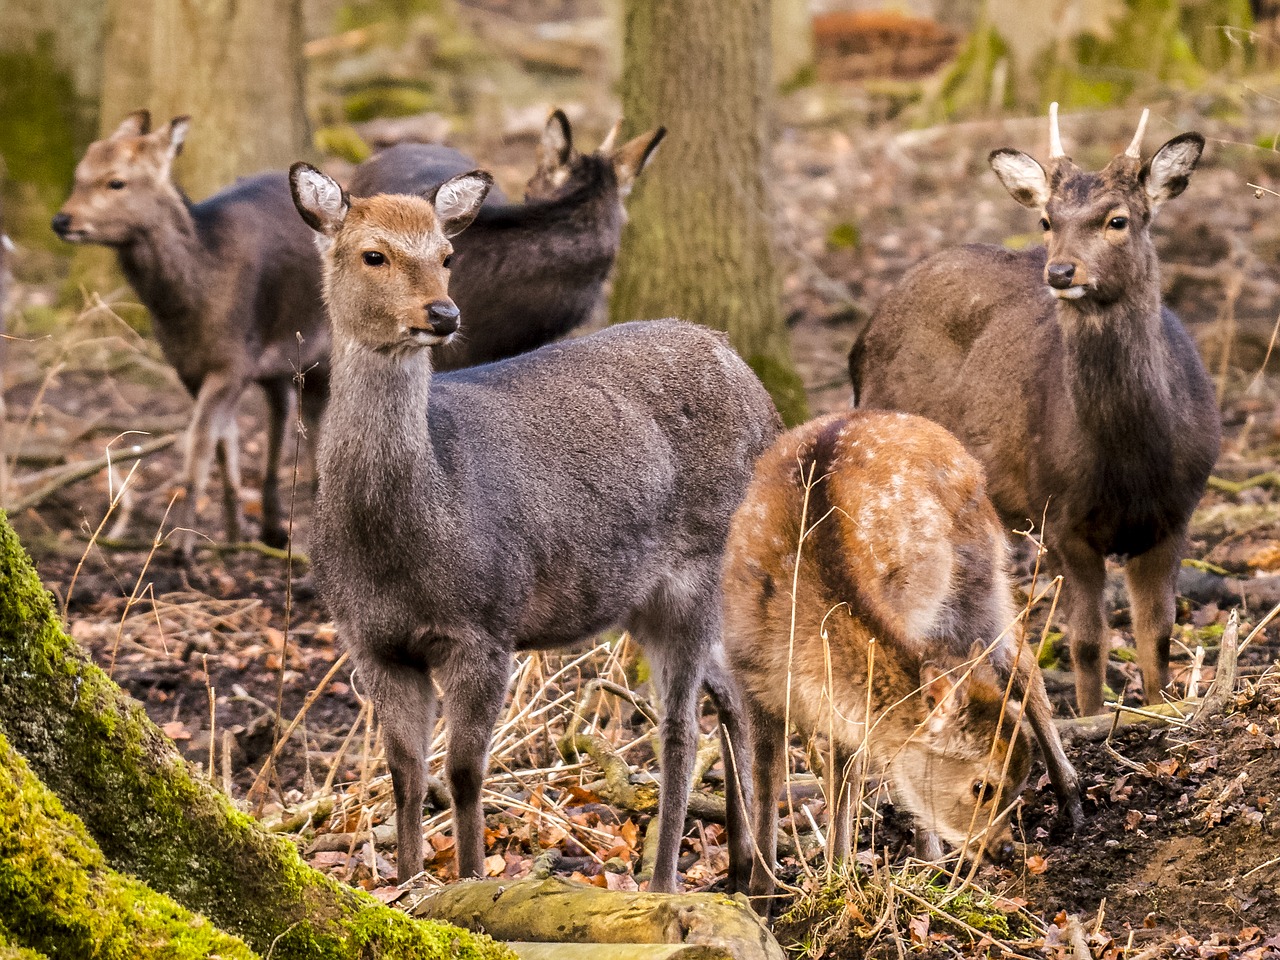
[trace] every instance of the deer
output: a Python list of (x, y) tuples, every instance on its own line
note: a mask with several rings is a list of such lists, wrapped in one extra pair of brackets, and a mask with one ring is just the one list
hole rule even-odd
[(746, 818), (751, 779), (731, 758), (745, 756), (746, 740), (737, 692), (722, 657), (719, 569), (731, 515), (749, 483), (753, 463), (781, 428), (778, 414), (762, 385), (721, 334), (673, 319), (621, 325), (499, 362), (436, 374), (432, 351), (465, 329), (466, 316), (448, 295), (453, 240), (477, 218), (493, 178), (480, 170), (456, 176), (420, 195), (354, 197), (317, 169), (300, 162), (290, 172), (296, 206), (322, 251), (323, 284), (333, 338), (331, 393), (318, 453), (319, 486), (311, 546), (315, 582), (382, 724), (396, 805), (398, 877), (403, 882), (423, 869), (421, 816), (439, 683), (447, 732), (445, 778), (452, 802), (458, 876), (480, 876), (484, 857), (481, 791), (494, 724), (504, 701), (515, 652), (575, 644), (615, 625), (629, 631), (652, 662), (662, 703), (659, 829), (651, 890), (673, 891), (696, 743), (696, 701), (704, 686), (719, 710), (726, 768), (732, 885), (745, 885), (750, 863)]
[(279, 494), (280, 461), (287, 422), (294, 404), (296, 375), (305, 372), (307, 389), (302, 394), (302, 416), (314, 426), (322, 406), (329, 340), (321, 296), (319, 264), (309, 230), (294, 214), (287, 174), (281, 170), (244, 178), (199, 203), (192, 203), (172, 179), (172, 165), (182, 150), (191, 118), (179, 115), (153, 133), (148, 110), (130, 113), (110, 136), (91, 144), (76, 168), (74, 189), (50, 225), (59, 238), (75, 244), (96, 244), (114, 248), (124, 275), (152, 316), (153, 330), (165, 357), (196, 402), (186, 438), (183, 471), (185, 495), (175, 515), (177, 554), (188, 562), (194, 554), (196, 513), (205, 494), (215, 454), (221, 467), (226, 535), (232, 541), (240, 540), (242, 498), (236, 408), (250, 384), (262, 386), (268, 405), (268, 437), (262, 485), (261, 539), (273, 548), (288, 543)]
[[(447, 344), (434, 350), (436, 370), (454, 370), (527, 352), (561, 337), (587, 321), (596, 307), (619, 248), (625, 217), (624, 200), (666, 133), (661, 126), (615, 148), (616, 126), (594, 154), (580, 154), (574, 149), (568, 119), (558, 110), (549, 119), (539, 147), (538, 168), (530, 182), (530, 200), (522, 204), (484, 206), (470, 228), (459, 237), (452, 261), (450, 295), (469, 320), (466, 329)], [(442, 158), (439, 148), (404, 143), (387, 149), (358, 166), (347, 187), (352, 196), (366, 197), (378, 194), (418, 194), (439, 184), (463, 155)]]
[(1035, 733), (1059, 800), (1059, 814), (1075, 828), (1082, 820), (1078, 776), (1064, 752), (1034, 651), (1025, 643), (1013, 607), (1005, 531), (987, 495), (983, 469), (954, 436), (928, 419), (895, 412), (849, 410), (822, 417), (783, 434), (760, 459), (750, 486), (732, 521), (723, 567), (725, 649), (746, 706), (752, 749), (754, 800), (751, 815), (757, 855), (749, 881), (752, 899), (767, 905), (773, 890), (779, 791), (785, 771), (789, 725), (829, 739), (833, 759), (826, 766), (829, 823), (828, 854), (833, 863), (850, 855), (852, 790), (863, 770), (887, 774), (895, 800), (916, 819), (918, 845), (927, 860), (941, 859), (944, 840), (972, 859), (1006, 852), (1011, 806), (1024, 789), (1030, 769), (1030, 741), (1019, 720), (1024, 711)]
[(1082, 170), (1064, 153), (1055, 104), (1051, 108), (1048, 169), (1027, 154), (1006, 147), (992, 152), (989, 163), (1014, 200), (1039, 214), (1046, 246), (1019, 252), (988, 245), (968, 245), (940, 253), (914, 266), (885, 298), (850, 353), (849, 364), (857, 406), (919, 413), (952, 430), (985, 467), (993, 502), (1009, 529), (1040, 529), (1050, 567), (1061, 574), (1078, 711), (1085, 716), (1101, 712), (1109, 642), (1104, 596), (1107, 557), (1123, 560), (1145, 701), (1154, 704), (1167, 686), (1177, 578), (1189, 520), (1218, 455), (1221, 428), (1213, 390), (1195, 344), (1176, 316), (1161, 304), (1159, 265), (1150, 230), (1157, 210), (1184, 191), (1204, 149), (1204, 138), (1195, 132), (1175, 136), (1143, 163), (1141, 145), (1149, 113), (1145, 109), (1130, 146), (1097, 174)]

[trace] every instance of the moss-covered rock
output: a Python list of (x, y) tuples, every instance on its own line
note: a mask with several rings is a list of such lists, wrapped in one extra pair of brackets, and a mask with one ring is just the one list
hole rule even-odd
[(275, 960), (343, 958), (509, 958), (511, 953), (493, 941), (446, 925), (416, 922), (306, 866), (291, 843), (266, 833), (211, 785), (192, 777), (183, 759), (137, 704), (84, 656), (63, 629), (51, 600), (6, 518), (0, 513), (0, 731), (69, 810), (79, 816), (113, 869), (132, 874)]

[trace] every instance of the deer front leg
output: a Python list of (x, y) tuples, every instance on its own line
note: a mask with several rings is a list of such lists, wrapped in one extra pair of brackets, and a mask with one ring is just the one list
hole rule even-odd
[(223, 425), (216, 449), (223, 482), (223, 507), (226, 539), (231, 543), (240, 542), (242, 538), (241, 507), (243, 498), (239, 456), (239, 435), (233, 407), (230, 416)]
[(459, 879), (484, 877), (484, 821), (481, 795), (493, 729), (504, 701), (510, 674), (511, 660), (509, 652), (495, 653), (474, 648), (456, 652), (444, 675), (445, 713), (447, 730), (446, 775), (454, 810), (454, 829)]
[(382, 727), (387, 763), (391, 774), (396, 808), (397, 843), (397, 881), (403, 884), (423, 869), (422, 811), (427, 789), (428, 757), (436, 720), (437, 698), (429, 671), (397, 662), (392, 663), (369, 659), (360, 662), (357, 668), (363, 681), (367, 684), (377, 718)]
[(1101, 713), (1103, 705), (1102, 693), (1109, 651), (1106, 624), (1103, 607), (1105, 582), (1105, 557), (1081, 541), (1071, 540), (1056, 551), (1064, 578), (1064, 589), (1068, 610), (1068, 630), (1076, 687), (1078, 712), (1083, 716)]
[(180, 504), (174, 522), (177, 553), (185, 563), (193, 557), (196, 533), (194, 529), (199, 505), (206, 492), (213, 459), (219, 441), (234, 419), (235, 407), (244, 387), (243, 380), (225, 373), (215, 372), (206, 377), (197, 394), (192, 423), (187, 433), (184, 466), (185, 498)]
[(1184, 540), (1183, 533), (1179, 533), (1163, 541), (1145, 553), (1130, 559), (1125, 568), (1139, 666), (1142, 672), (1145, 703), (1158, 703), (1169, 681), (1170, 634), (1176, 619), (1176, 584)]
[(832, 812), (828, 828), (827, 856), (830, 863), (846, 863), (851, 855), (851, 832), (853, 819), (859, 812), (854, 803), (855, 794), (861, 797), (863, 775), (861, 761), (850, 750), (838, 744), (833, 747), (833, 765), (828, 788), (835, 794), (835, 802), (829, 806)]
[(261, 540), (271, 547), (284, 548), (288, 542), (281, 505), (280, 488), (280, 468), (288, 418), (293, 408), (293, 394), (288, 380), (275, 380), (264, 385), (268, 408), (268, 440), (264, 463), (262, 490)]

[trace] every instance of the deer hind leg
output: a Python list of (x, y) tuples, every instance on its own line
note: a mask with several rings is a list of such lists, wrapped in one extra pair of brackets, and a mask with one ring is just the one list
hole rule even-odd
[(1125, 567), (1139, 665), (1142, 672), (1145, 703), (1158, 703), (1169, 681), (1169, 658), (1171, 633), (1176, 617), (1176, 583), (1183, 546), (1182, 532), (1166, 539), (1145, 553), (1130, 559)]
[(442, 684), (445, 694), (444, 710), (447, 728), (446, 777), (454, 809), (454, 828), (459, 878), (484, 876), (484, 820), (481, 796), (494, 726), (503, 705), (511, 671), (511, 655), (504, 649), (492, 651), (484, 640), (465, 646), (446, 664)]
[(774, 890), (774, 872), (777, 862), (778, 795), (786, 775), (787, 732), (783, 718), (767, 709), (748, 695), (747, 701), (752, 752), (753, 781), (752, 822), (755, 852), (748, 892), (758, 912), (768, 915)]
[(196, 534), (194, 528), (199, 504), (207, 490), (210, 472), (215, 453), (229, 424), (233, 430), (236, 404), (243, 390), (243, 382), (224, 374), (214, 373), (205, 378), (197, 395), (193, 420), (187, 434), (184, 469), (186, 495), (179, 507), (174, 521), (176, 545), (180, 558), (187, 563), (193, 557)]
[(367, 686), (377, 718), (382, 728), (387, 762), (391, 774), (396, 808), (397, 838), (397, 880), (403, 884), (423, 869), (422, 813), (427, 787), (428, 758), (436, 720), (437, 698), (429, 671), (399, 662), (387, 663), (369, 659), (358, 663), (359, 679)]
[(1085, 544), (1074, 541), (1058, 552), (1061, 569), (1065, 579), (1064, 590), (1067, 603), (1069, 640), (1075, 678), (1078, 711), (1082, 716), (1101, 713), (1103, 705), (1102, 693), (1109, 653), (1107, 628), (1104, 612), (1105, 558)]
[(707, 667), (706, 686), (718, 710), (725, 773), (726, 821), (730, 858), (728, 889), (730, 893), (747, 890), (752, 868), (752, 855), (748, 814), (753, 795), (747, 722), (741, 696), (723, 661), (722, 651), (718, 649), (714, 658)]
[(264, 385), (268, 408), (268, 441), (265, 455), (262, 488), (261, 540), (271, 547), (284, 548), (288, 542), (281, 505), (280, 488), (280, 466), (288, 419), (293, 407), (293, 395), (288, 380), (275, 380)]
[(239, 457), (239, 433), (233, 406), (228, 418), (220, 425), (216, 454), (222, 476), (223, 486), (223, 508), (226, 537), (229, 543), (241, 542), (242, 537), (241, 508), (243, 491)]

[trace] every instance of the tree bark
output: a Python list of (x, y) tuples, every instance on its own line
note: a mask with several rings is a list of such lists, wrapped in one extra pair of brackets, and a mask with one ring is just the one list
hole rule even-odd
[(148, 0), (151, 7), (150, 96), (148, 102), (159, 122), (184, 113), (193, 116), (192, 132), (177, 166), (177, 177), (195, 199), (203, 198), (241, 176), (271, 168), (284, 168), (309, 153), (309, 133), (304, 107), (303, 21), (301, 0), (263, 0), (254, 4), (235, 0)]
[(664, 124), (670, 131), (628, 205), (632, 216), (623, 236), (610, 311), (611, 322), (676, 316), (727, 331), (734, 346), (760, 376), (788, 423), (800, 422), (808, 413), (802, 384), (795, 370), (781, 310), (766, 174), (771, 73), (769, 0), (683, 0), (661, 4), (648, 0), (624, 0), (623, 115), (632, 134)]
[(814, 66), (814, 50), (812, 20), (808, 0), (770, 0), (771, 14), (772, 61), (772, 75), (774, 86), (784, 88), (801, 83)]
[[(267, 833), (212, 786), (194, 778), (171, 742), (149, 721), (142, 709), (82, 654), (63, 629), (48, 595), (4, 515), (0, 512), (0, 732), (69, 811), (79, 817), (113, 870), (132, 875), (273, 960), (379, 957), (383, 960), (441, 957), (506, 960), (511, 952), (487, 938), (444, 925), (417, 922), (304, 865), (292, 843)], [(0, 808), (0, 821), (8, 821), (9, 813)]]

